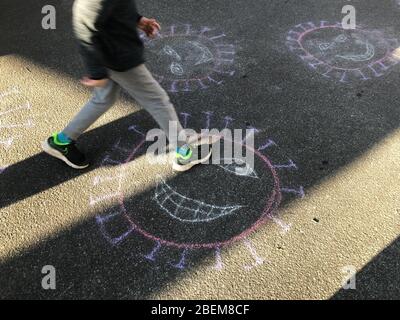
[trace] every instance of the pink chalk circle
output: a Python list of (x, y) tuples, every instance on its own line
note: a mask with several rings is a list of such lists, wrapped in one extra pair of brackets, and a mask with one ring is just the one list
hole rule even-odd
[[(228, 240), (224, 241), (208, 243), (180, 243), (163, 239), (146, 231), (135, 222), (129, 215), (125, 206), (125, 200), (123, 195), (119, 198), (119, 202), (121, 210), (121, 213), (129, 222), (133, 230), (147, 239), (169, 247), (174, 247), (180, 249), (198, 249), (205, 248), (210, 249), (223, 247), (244, 239), (259, 228), (274, 215), (281, 202), (282, 198), (279, 177), (273, 165), (268, 158), (256, 150), (245, 144), (232, 141), (228, 139), (224, 139), (224, 140), (238, 144), (252, 152), (262, 161), (265, 166), (265, 169), (270, 171), (272, 175), (274, 183), (273, 189), (271, 193), (268, 197), (264, 208), (258, 220), (254, 222), (251, 226), (241, 233)], [(133, 151), (127, 159), (126, 163), (131, 161), (140, 150), (145, 141), (143, 140)]]

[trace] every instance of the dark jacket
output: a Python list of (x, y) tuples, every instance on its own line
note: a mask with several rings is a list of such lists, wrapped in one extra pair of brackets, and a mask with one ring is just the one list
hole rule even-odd
[(137, 23), (141, 17), (137, 12), (136, 5), (134, 0), (76, 0), (73, 9), (73, 24), (75, 35), (79, 42), (81, 52), (88, 74), (91, 79), (102, 79), (108, 76), (107, 68), (117, 71), (125, 71), (144, 63), (143, 50), (144, 52), (143, 44), (137, 32)]

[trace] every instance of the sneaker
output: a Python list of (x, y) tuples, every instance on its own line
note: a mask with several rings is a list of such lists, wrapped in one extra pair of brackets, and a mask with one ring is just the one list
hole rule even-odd
[(42, 149), (48, 154), (65, 162), (69, 166), (75, 169), (86, 169), (89, 165), (83, 153), (79, 151), (74, 142), (67, 144), (61, 145), (54, 143), (54, 135), (45, 140), (42, 144)]
[(175, 171), (181, 172), (186, 171), (190, 169), (194, 166), (203, 163), (207, 162), (210, 158), (212, 153), (212, 150), (210, 146), (208, 146), (208, 152), (204, 155), (202, 155), (202, 145), (194, 146), (189, 144), (185, 144), (184, 146), (177, 148), (172, 168)]

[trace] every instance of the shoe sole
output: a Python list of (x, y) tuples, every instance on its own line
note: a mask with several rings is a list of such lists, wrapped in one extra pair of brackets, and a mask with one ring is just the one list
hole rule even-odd
[(172, 168), (174, 171), (181, 172), (187, 171), (191, 169), (193, 167), (199, 164), (206, 163), (204, 162), (208, 161), (211, 156), (212, 152), (212, 149), (207, 156), (205, 158), (194, 161), (189, 163), (185, 165), (181, 165), (175, 162), (173, 163)]
[(69, 166), (75, 169), (81, 170), (86, 168), (90, 165), (80, 166), (76, 165), (71, 162), (60, 152), (54, 149), (48, 144), (47, 140), (44, 140), (41, 145), (44, 152), (57, 159), (61, 160)]

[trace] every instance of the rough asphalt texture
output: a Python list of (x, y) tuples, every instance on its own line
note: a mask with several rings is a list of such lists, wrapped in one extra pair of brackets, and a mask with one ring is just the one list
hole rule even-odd
[[(70, 20), (72, 0), (2, 0), (0, 6), (0, 93), (16, 86), (21, 93), (2, 97), (0, 101), (0, 125), (20, 124), (26, 127), (0, 128), (0, 141), (15, 137), (14, 143), (0, 145), (0, 258), (0, 298), (69, 299), (117, 298), (122, 299), (303, 299), (400, 298), (399, 238), (400, 230), (400, 144), (398, 96), (400, 65), (395, 66), (381, 77), (345, 84), (327, 79), (310, 69), (286, 47), (285, 42), (288, 31), (298, 24), (310, 21), (340, 21), (342, 8), (348, 1), (304, 0), (260, 0), (231, 2), (219, 0), (207, 1), (137, 1), (143, 15), (157, 17), (164, 26), (189, 24), (197, 28), (208, 26), (224, 32), (228, 43), (235, 48), (234, 76), (224, 78), (224, 83), (205, 90), (172, 94), (172, 99), (178, 111), (190, 113), (189, 125), (198, 129), (205, 126), (206, 116), (202, 111), (213, 111), (212, 124), (220, 129), (226, 116), (232, 116), (234, 128), (255, 127), (260, 130), (255, 141), (261, 146), (269, 138), (278, 143), (263, 153), (275, 164), (288, 164), (290, 158), (298, 167), (276, 169), (282, 189), (304, 187), (305, 197), (301, 198), (292, 193), (282, 193), (282, 200), (275, 214), (281, 219), (276, 223), (269, 220), (244, 240), (222, 247), (219, 261), (216, 249), (181, 249), (164, 246), (154, 254), (154, 261), (144, 258), (156, 248), (158, 244), (134, 232), (114, 246), (107, 241), (98, 222), (112, 213), (122, 213), (116, 198), (97, 202), (98, 197), (123, 190), (125, 208), (132, 219), (152, 234), (179, 243), (205, 243), (228, 240), (253, 224), (265, 202), (265, 192), (271, 193), (273, 182), (270, 173), (259, 173), (265, 167), (256, 164), (259, 180), (240, 179), (211, 167), (202, 167), (181, 175), (172, 175), (167, 169), (148, 165), (141, 151), (131, 154), (140, 136), (128, 127), (135, 125), (146, 131), (156, 126), (149, 116), (124, 94), (113, 109), (82, 137), (80, 144), (93, 160), (93, 167), (83, 172), (75, 172), (41, 152), (40, 142), (52, 132), (62, 129), (91, 93), (77, 82), (83, 71), (71, 32)], [(166, 182), (186, 197), (218, 205), (229, 203), (246, 204), (249, 209), (215, 222), (195, 224), (180, 223), (161, 211), (154, 199), (157, 169), (168, 175)], [(400, 9), (395, 1), (351, 1), (356, 8), (358, 21), (365, 27), (400, 39)], [(41, 8), (49, 3), (57, 8), (57, 30), (41, 29)], [(41, 288), (42, 268), (51, 264), (57, 269), (57, 289), (46, 291)], [(118, 189), (119, 180), (102, 180), (98, 177), (117, 176), (121, 166), (102, 161), (107, 155), (119, 161), (127, 161), (122, 189)], [(345, 266), (356, 267), (356, 290), (341, 290)], [(126, 221), (109, 219), (105, 229), (116, 238), (128, 230)], [(1, 113), (28, 102), (32, 106), (12, 113)], [(291, 228), (286, 233), (278, 223), (291, 224)]]

